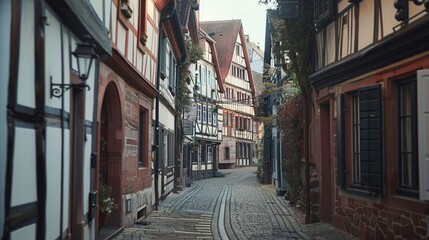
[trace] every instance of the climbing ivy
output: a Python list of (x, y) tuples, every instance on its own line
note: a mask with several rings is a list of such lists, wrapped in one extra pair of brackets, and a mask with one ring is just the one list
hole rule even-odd
[(202, 59), (204, 54), (202, 50), (199, 45), (194, 43), (190, 40), (185, 40), (186, 56), (185, 60), (180, 67), (179, 75), (180, 77), (179, 82), (178, 103), (177, 110), (178, 108), (179, 113), (184, 113), (191, 103), (190, 100), (191, 100), (190, 91), (187, 85), (191, 73), (189, 69), (191, 64), (196, 64), (198, 60)]
[[(283, 135), (283, 142), (286, 155), (283, 162), (285, 172), (285, 176), (290, 186), (290, 196), (292, 201), (297, 202), (302, 202), (300, 205), (306, 208), (307, 219), (309, 215), (308, 181), (309, 177), (309, 131), (309, 119), (312, 103), (311, 90), (308, 78), (313, 69), (312, 64), (312, 49), (314, 37), (313, 0), (300, 0), (300, 6), (302, 10), (299, 17), (295, 19), (285, 19), (275, 10), (271, 10), (267, 12), (270, 20), (270, 29), (273, 42), (279, 44), (273, 44), (273, 54), (282, 60), (280, 64), (285, 72), (289, 75), (291, 80), (299, 87), (301, 95), (284, 103), (279, 119), (280, 120), (279, 127)], [(263, 3), (272, 3), (278, 1), (270, 0), (259, 0)], [(302, 159), (304, 159), (306, 164), (302, 166)]]

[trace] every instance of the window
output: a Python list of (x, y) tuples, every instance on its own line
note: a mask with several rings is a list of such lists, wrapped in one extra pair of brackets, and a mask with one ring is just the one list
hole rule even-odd
[(241, 48), (239, 44), (236, 44), (235, 53), (236, 55), (240, 56), (240, 48)]
[(164, 62), (165, 72), (166, 77), (169, 78), (170, 70), (171, 66), (170, 65), (171, 52), (170, 52), (166, 38), (164, 40), (166, 48), (165, 56), (165, 60), (162, 62)]
[(210, 45), (208, 45), (208, 56), (207, 60), (210, 62), (212, 62), (212, 51)]
[(168, 166), (174, 166), (175, 146), (175, 136), (174, 132), (168, 132)]
[(169, 71), (168, 75), (169, 81), (169, 88), (170, 92), (174, 95), (175, 91), (176, 83), (175, 85), (176, 79), (176, 61), (174, 57), (174, 56), (170, 50), (169, 55)]
[(203, 106), (203, 108), (202, 115), (203, 113), (202, 119), (203, 123), (206, 123), (207, 121), (207, 107), (205, 106)]
[(320, 26), (326, 24), (330, 21), (332, 21), (332, 17), (334, 13), (334, 0), (316, 0), (315, 2), (314, 13), (316, 24)]
[(144, 167), (148, 167), (147, 164), (148, 143), (147, 141), (149, 139), (147, 138), (148, 132), (148, 122), (147, 111), (143, 109), (140, 109), (139, 118), (140, 122), (139, 123), (139, 136), (138, 151), (139, 149), (138, 156), (138, 166), (139, 168)]
[(207, 162), (210, 163), (212, 162), (213, 156), (213, 150), (212, 146), (207, 146)]
[(200, 155), (201, 157), (201, 161), (202, 163), (206, 163), (207, 162), (206, 149), (206, 144), (205, 146), (204, 144), (200, 146), (201, 152), (200, 151), (201, 155)]
[(208, 110), (208, 122), (209, 124), (213, 124), (212, 120), (213, 118), (212, 119), (213, 113), (213, 109), (209, 107)]
[(211, 77), (212, 73), (211, 70), (207, 70), (207, 86), (211, 88), (212, 86), (212, 81), (211, 83), (212, 79), (212, 75)]
[(225, 153), (224, 156), (225, 160), (229, 160), (230, 158), (230, 148), (229, 147), (225, 147), (224, 152)]
[(193, 164), (194, 162), (196, 164), (198, 160), (197, 156), (197, 152), (192, 150), (190, 151), (191, 157), (190, 155)]
[(217, 126), (217, 111), (214, 111), (213, 114), (213, 125), (216, 126)]
[(201, 122), (201, 114), (202, 116), (201, 111), (201, 105), (197, 105), (197, 121), (200, 122)]
[(201, 89), (201, 85), (202, 73), (201, 65), (200, 64), (198, 68), (199, 72), (197, 82), (197, 83), (200, 87)]
[[(382, 149), (382, 131), (381, 90), (380, 84), (372, 87), (363, 88), (351, 93), (339, 97), (338, 105), (339, 109), (338, 122), (338, 148), (339, 170), (338, 181), (342, 188), (353, 189), (357, 189), (368, 192), (381, 193), (383, 184)], [(344, 141), (346, 146), (341, 146)]]
[(409, 192), (409, 191), (417, 193), (419, 185), (418, 178), (418, 141), (417, 134), (418, 136), (417, 127), (417, 92), (415, 79), (401, 81), (398, 85), (398, 111), (399, 135), (398, 133), (399, 141), (399, 177), (398, 181), (399, 185), (399, 191), (405, 192)]
[(207, 71), (205, 66), (204, 65), (201, 69), (201, 82), (202, 86), (205, 86), (207, 82), (207, 80), (206, 71)]
[[(248, 153), (247, 158), (251, 159), (250, 158), (251, 152), (251, 144), (248, 144), (247, 147), (247, 151)], [(280, 149), (279, 147), (278, 149)]]
[(226, 112), (226, 126), (231, 127), (232, 127), (232, 113), (230, 113)]

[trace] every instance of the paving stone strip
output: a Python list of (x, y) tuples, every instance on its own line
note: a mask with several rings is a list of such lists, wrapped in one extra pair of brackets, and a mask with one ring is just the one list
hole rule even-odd
[(340, 239), (351, 240), (356, 238), (333, 227), (326, 223), (319, 223), (307, 225), (302, 224), (303, 220), (301, 215), (297, 214), (295, 209), (290, 206), (284, 198), (276, 195), (275, 187), (258, 183), (256, 179), (256, 167), (235, 168), (221, 171), (225, 174), (225, 178), (217, 178), (200, 180), (192, 183), (193, 185), (176, 194), (172, 194), (162, 201), (157, 211), (153, 211), (145, 220), (151, 223), (147, 225), (136, 225), (124, 229), (115, 239), (119, 240), (132, 239), (204, 239), (227, 240), (252, 240), (267, 239), (271, 240), (292, 239)]

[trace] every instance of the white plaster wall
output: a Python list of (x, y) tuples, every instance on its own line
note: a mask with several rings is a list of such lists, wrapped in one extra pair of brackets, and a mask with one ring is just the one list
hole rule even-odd
[(127, 58), (130, 63), (134, 65), (133, 56), (133, 52), (136, 48), (136, 45), (134, 45), (134, 41), (135, 37), (134, 33), (131, 31), (127, 31), (128, 35), (128, 40), (127, 47), (128, 45), (127, 52)]
[[(58, 109), (61, 108), (61, 99), (54, 97), (51, 98), (50, 93), (51, 86), (50, 82), (52, 76), (52, 83), (61, 83), (64, 75), (64, 83), (69, 83), (70, 72), (68, 67), (64, 67), (64, 74), (62, 74), (61, 49), (61, 41), (58, 40), (61, 39), (61, 34), (63, 34), (63, 45), (64, 47), (63, 52), (64, 56), (63, 60), (64, 62), (64, 66), (69, 66), (68, 50), (69, 42), (68, 34), (66, 29), (64, 33), (61, 33), (61, 25), (57, 17), (50, 8), (46, 8), (44, 13), (48, 20), (49, 25), (45, 25), (45, 46), (45, 102), (47, 106)], [(70, 91), (64, 92), (65, 108), (67, 111), (69, 108)]]
[(36, 169), (36, 134), (35, 129), (28, 128), (24, 128), (17, 126), (15, 129), (14, 158), (14, 164), (12, 182), (11, 207), (37, 201), (37, 189), (36, 182), (37, 184)]
[(23, 41), (20, 41), (19, 62), (18, 85), (18, 104), (26, 106), (31, 108), (35, 108), (35, 80), (34, 82), (35, 73), (34, 58), (35, 46), (31, 40), (31, 44), (24, 40), (34, 39), (34, 31), (35, 33), (34, 24), (34, 1), (22, 1), (21, 23), (20, 38)]
[(112, 16), (111, 21), (111, 28), (110, 30), (111, 34), (112, 44), (117, 44), (117, 30), (116, 32), (117, 24), (117, 9), (114, 4), (112, 4), (112, 8), (111, 12)]
[(117, 30), (118, 28), (117, 37), (117, 47), (120, 52), (125, 56), (126, 52), (125, 51), (125, 45), (127, 32), (125, 28), (120, 24), (118, 24)]
[(173, 130), (174, 128), (174, 116), (166, 107), (163, 103), (160, 103), (159, 106), (160, 113), (159, 118), (161, 124), (165, 126), (166, 129)]
[[(47, 224), (46, 233), (46, 239), (56, 239), (60, 234), (59, 230), (60, 220), (61, 192), (61, 136), (61, 129), (57, 127), (46, 127), (46, 163), (47, 167), (46, 178), (47, 182), (46, 191), (46, 206), (47, 204), (46, 213)], [(63, 206), (64, 212), (62, 232), (64, 232), (68, 224), (68, 202), (69, 190), (68, 186), (69, 180), (68, 176), (69, 168), (69, 156), (70, 156), (68, 139), (70, 139), (68, 129), (64, 133), (64, 167), (63, 171), (64, 175), (63, 196)]]
[[(6, 170), (7, 144), (5, 144), (7, 141), (7, 121), (6, 114), (7, 110), (8, 84), (9, 71), (10, 41), (11, 17), (11, 0), (0, 1), (0, 29), (3, 29), (3, 37), (0, 38), (0, 52), (3, 54), (0, 54), (0, 142), (4, 144), (0, 144), (0, 166), (0, 206), (4, 206), (4, 201)], [(0, 237), (3, 233), (4, 223), (4, 211), (0, 211)]]
[(359, 36), (358, 49), (360, 50), (365, 47), (369, 45), (373, 42), (374, 20), (374, 2), (372, 1), (363, 1), (360, 3), (359, 22)]
[(25, 239), (27, 240), (36, 239), (36, 224), (32, 224), (22, 228), (19, 228), (18, 230), (11, 232), (11, 239), (14, 240), (21, 240)]

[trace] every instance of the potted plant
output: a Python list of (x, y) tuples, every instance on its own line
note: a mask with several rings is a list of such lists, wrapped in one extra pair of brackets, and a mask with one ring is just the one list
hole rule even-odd
[(112, 196), (112, 187), (108, 185), (101, 181), (99, 183), (99, 230), (103, 226), (107, 216), (115, 209), (117, 208), (117, 204), (114, 202), (114, 198)]

